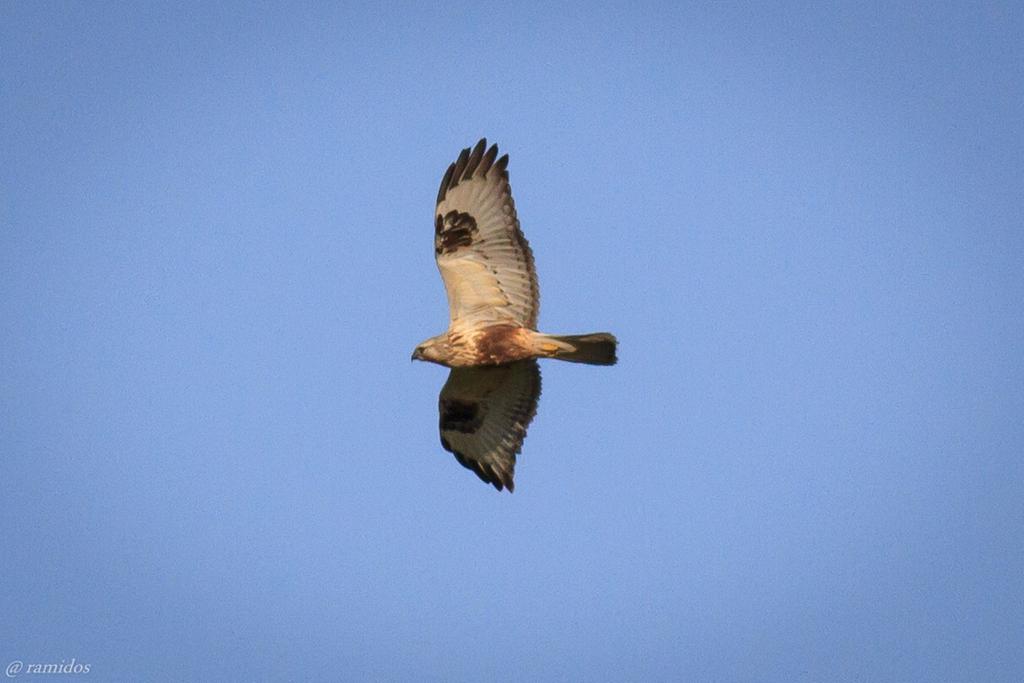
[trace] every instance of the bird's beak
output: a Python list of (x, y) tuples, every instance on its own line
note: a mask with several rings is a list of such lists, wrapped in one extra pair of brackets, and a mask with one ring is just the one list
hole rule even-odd
[(412, 361), (416, 360), (419, 356), (418, 357), (419, 352), (419, 348), (413, 351), (410, 361), (411, 360)]

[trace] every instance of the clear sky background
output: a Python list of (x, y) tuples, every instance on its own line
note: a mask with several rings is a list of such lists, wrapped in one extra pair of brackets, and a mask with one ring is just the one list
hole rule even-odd
[[(684, 9), (672, 4), (599, 3), (589, 6), (500, 3), (333, 4), (3, 3), (0, 7), (0, 660), (90, 663), (89, 680), (415, 680), (1017, 681), (1024, 677), (1024, 11), (1018, 3), (726, 4)], [(432, 254), (432, 205), (446, 164), (483, 135), (511, 154), (510, 175), (522, 225), (535, 250), (542, 291), (541, 328), (553, 332), (614, 331), (622, 343), (616, 368), (543, 363), (543, 398), (517, 467), (516, 494), (496, 493), (440, 448), (435, 403), (447, 370), (408, 360), (415, 343), (446, 328), (447, 308)]]

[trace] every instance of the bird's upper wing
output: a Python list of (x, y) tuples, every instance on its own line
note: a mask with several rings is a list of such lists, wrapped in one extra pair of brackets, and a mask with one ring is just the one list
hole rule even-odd
[(498, 150), (496, 144), (487, 149), (484, 138), (472, 150), (464, 149), (456, 161), (450, 165), (440, 185), (435, 214), (435, 254), (448, 296), (451, 322), (466, 324), (508, 322), (535, 329), (539, 307), (539, 292), (532, 252), (520, 229), (511, 193), (507, 168), (508, 154), (496, 160)]
[(535, 415), (541, 390), (541, 378), (538, 364), (534, 359), (506, 365), (485, 367), (453, 368), (439, 396), (440, 436), (443, 447), (454, 454), (459, 463), (475, 472), (480, 479), (495, 486), (499, 491), (505, 488), (512, 492), (516, 454), (520, 451), (528, 426)]

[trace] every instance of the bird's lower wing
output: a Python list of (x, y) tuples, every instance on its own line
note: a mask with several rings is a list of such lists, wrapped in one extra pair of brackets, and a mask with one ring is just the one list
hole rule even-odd
[(439, 396), (440, 436), (443, 447), (454, 454), (459, 463), (475, 472), (479, 478), (501, 490), (506, 487), (511, 492), (514, 488), (514, 469), (516, 457), (525, 438), (528, 426), (535, 415), (541, 390), (540, 370), (536, 361), (530, 360), (511, 364), (491, 367), (453, 368)]

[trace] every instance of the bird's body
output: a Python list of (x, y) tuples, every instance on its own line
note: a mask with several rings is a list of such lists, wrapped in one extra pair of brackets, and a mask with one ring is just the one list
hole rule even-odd
[(471, 367), (485, 365), (494, 365), (528, 359), (537, 355), (533, 352), (535, 332), (514, 323), (498, 322), (487, 326), (469, 325), (462, 323), (455, 323), (438, 340), (438, 344), (443, 353), (444, 364), (450, 367)]
[(616, 362), (616, 338), (607, 332), (581, 335), (551, 335), (537, 331), (539, 292), (532, 251), (521, 231), (509, 185), (508, 155), (497, 158), (497, 145), (488, 148), (483, 138), (473, 149), (464, 149), (456, 161), (449, 166), (439, 189), (435, 213), (435, 256), (449, 300), (450, 322), (448, 330), (419, 344), (412, 357), (453, 368), (439, 399), (441, 441), (445, 449), (454, 453), (459, 462), (496, 487), (513, 489), (514, 464), (540, 396), (540, 373), (535, 358), (552, 358), (596, 365), (610, 365)]
[[(470, 326), (462, 324), (453, 324), (446, 333), (430, 339), (429, 354), (436, 353), (437, 359), (425, 354), (423, 359), (451, 367), (475, 367), (487, 365), (498, 365), (533, 358), (554, 358), (594, 364), (614, 364), (614, 338), (604, 332), (591, 335), (565, 336), (548, 335), (514, 323), (504, 321), (482, 326)], [(592, 360), (585, 360), (584, 351), (597, 351)]]

